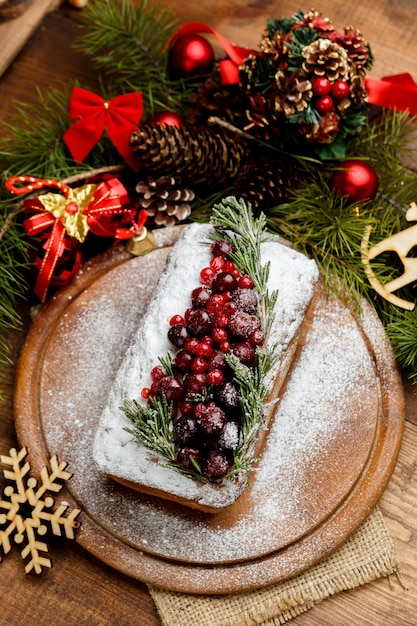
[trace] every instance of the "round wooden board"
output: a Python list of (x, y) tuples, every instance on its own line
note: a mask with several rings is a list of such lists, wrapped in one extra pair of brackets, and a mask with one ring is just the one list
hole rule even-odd
[(57, 500), (82, 509), (77, 541), (88, 551), (117, 570), (152, 585), (185, 592), (217, 594), (242, 591), (262, 587), (296, 575), (331, 553), (357, 529), (378, 501), (392, 473), (400, 447), (404, 418), (404, 399), (401, 379), (380, 321), (366, 305), (360, 321), (348, 309), (322, 295), (311, 313), (296, 358), (301, 360), (319, 316), (335, 349), (343, 355), (346, 325), (354, 326), (370, 361), (364, 386), (358, 379), (359, 394), (347, 389), (338, 400), (345, 422), (342, 429), (331, 424), (332, 437), (305, 448), (296, 476), (288, 476), (276, 466), (273, 480), (262, 484), (261, 471), (244, 497), (228, 511), (211, 516), (135, 493), (102, 475), (95, 469), (91, 452), (95, 430), (106, 395), (140, 317), (145, 310), (173, 242), (177, 239), (180, 227), (157, 232), (157, 249), (144, 257), (133, 258), (119, 245), (85, 265), (70, 285), (56, 293), (35, 320), (21, 354), (17, 373), (15, 395), (15, 418), (19, 444), (27, 447), (32, 468), (37, 473), (54, 454), (68, 462), (73, 477)]

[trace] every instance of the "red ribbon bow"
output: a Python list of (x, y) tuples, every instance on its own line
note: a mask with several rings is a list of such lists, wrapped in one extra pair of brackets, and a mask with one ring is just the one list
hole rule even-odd
[[(23, 176), (8, 178), (5, 184), (7, 190), (16, 195), (20, 195), (44, 188), (53, 188), (59, 190), (64, 196), (64, 206), (54, 211), (48, 210), (42, 202), (42, 197), (26, 199), (23, 204), (25, 212), (34, 212), (31, 216), (22, 223), (26, 231), (31, 236), (36, 235), (47, 229), (51, 228), (45, 248), (45, 254), (40, 265), (34, 291), (41, 301), (45, 300), (58, 260), (70, 243), (79, 246), (80, 239), (68, 235), (65, 225), (66, 214), (73, 215), (79, 214), (80, 219), (86, 219), (87, 226), (94, 234), (105, 237), (113, 237), (117, 239), (128, 239), (141, 230), (147, 218), (147, 211), (141, 210), (136, 222), (130, 205), (128, 194), (122, 183), (117, 178), (110, 178), (95, 185), (90, 185), (91, 198), (85, 208), (81, 209), (74, 200), (74, 190), (65, 183), (50, 179), (46, 180)], [(74, 272), (68, 272), (69, 279), (78, 268), (79, 264)]]
[(230, 58), (219, 61), (219, 67), (223, 85), (232, 84), (237, 84), (239, 81), (239, 67), (246, 58), (251, 54), (258, 54), (256, 51), (241, 47), (233, 44), (208, 25), (198, 22), (190, 22), (179, 28), (172, 36), (168, 42), (167, 47), (171, 46), (176, 39), (185, 35), (199, 33), (199, 32), (211, 34), (215, 36), (228, 56)]
[(141, 118), (143, 110), (142, 96), (140, 92), (133, 92), (118, 96), (107, 101), (95, 93), (76, 87), (72, 91), (69, 104), (69, 112), (71, 120), (76, 120), (72, 126), (65, 132), (63, 138), (75, 160), (81, 162), (98, 142), (105, 128), (109, 137), (119, 152), (132, 169), (137, 170), (138, 166), (129, 145), (129, 139)]
[(402, 73), (400, 74), (384, 77), (380, 80), (366, 78), (365, 85), (367, 90), (369, 103), (403, 112), (407, 111), (412, 115), (417, 115), (417, 84), (409, 73)]

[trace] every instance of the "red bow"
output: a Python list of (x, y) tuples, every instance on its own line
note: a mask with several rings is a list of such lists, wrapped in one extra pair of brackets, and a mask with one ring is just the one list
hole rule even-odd
[(380, 80), (367, 78), (365, 84), (368, 94), (368, 103), (400, 111), (407, 111), (412, 115), (417, 115), (417, 85), (409, 73), (401, 73), (401, 74), (384, 77)]
[(220, 73), (223, 85), (231, 84), (235, 84), (239, 83), (239, 67), (246, 58), (251, 54), (259, 54), (255, 51), (234, 45), (221, 35), (209, 26), (203, 23), (197, 22), (191, 22), (184, 25), (174, 33), (168, 42), (167, 46), (169, 46), (177, 39), (185, 35), (192, 34), (200, 32), (207, 33), (214, 35), (222, 46), (229, 58), (219, 62)]
[(96, 144), (106, 128), (108, 136), (128, 164), (136, 171), (138, 167), (129, 145), (129, 138), (139, 122), (143, 111), (142, 96), (140, 92), (134, 92), (118, 96), (108, 101), (104, 100), (101, 96), (89, 91), (76, 87), (72, 91), (69, 106), (70, 119), (77, 121), (64, 133), (63, 138), (75, 160), (81, 162)]

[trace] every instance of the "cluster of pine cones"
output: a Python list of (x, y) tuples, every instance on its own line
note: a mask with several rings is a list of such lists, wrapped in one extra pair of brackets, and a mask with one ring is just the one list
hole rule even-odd
[[(366, 119), (362, 112), (366, 102), (365, 75), (373, 60), (370, 49), (358, 30), (348, 26), (343, 33), (336, 31), (329, 20), (316, 11), (298, 13), (289, 19), (269, 20), (258, 53), (249, 53), (239, 69), (239, 84), (223, 85), (217, 68), (192, 94), (184, 123), (181, 127), (146, 124), (133, 133), (129, 143), (149, 177), (138, 184), (137, 191), (141, 206), (147, 209), (154, 225), (170, 225), (189, 217), (194, 192), (189, 188), (202, 182), (215, 191), (223, 189), (251, 203), (255, 215), (287, 200), (296, 176), (295, 167), (288, 158), (280, 158), (280, 153), (304, 153), (307, 146), (330, 145), (338, 135), (343, 140), (357, 131)], [(317, 79), (326, 79), (330, 89), (341, 82), (347, 93), (334, 99), (329, 95), (331, 110), (318, 110), (319, 95), (315, 87)]]

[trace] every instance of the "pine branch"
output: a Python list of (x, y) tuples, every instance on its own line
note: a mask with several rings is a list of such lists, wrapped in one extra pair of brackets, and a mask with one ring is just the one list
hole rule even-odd
[(76, 42), (76, 47), (90, 56), (98, 69), (111, 78), (112, 89), (121, 91), (141, 90), (147, 114), (162, 108), (177, 110), (185, 96), (183, 92), (187, 90), (183, 83), (169, 81), (167, 65), (168, 59), (166, 44), (177, 27), (176, 21), (169, 9), (158, 2), (156, 4), (143, 0), (136, 4), (129, 0), (96, 0), (89, 3), (83, 15), (84, 23), (81, 27), (82, 31)]

